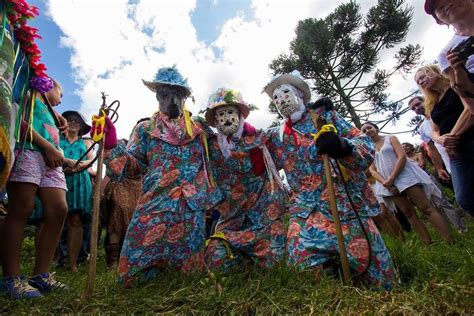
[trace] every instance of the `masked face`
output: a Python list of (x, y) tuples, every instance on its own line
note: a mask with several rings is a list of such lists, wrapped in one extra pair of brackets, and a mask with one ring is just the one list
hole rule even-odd
[(237, 106), (233, 105), (222, 106), (217, 108), (215, 112), (215, 117), (216, 127), (219, 132), (227, 136), (232, 135), (238, 131), (240, 123), (240, 112)]
[(175, 87), (169, 86), (165, 86), (157, 91), (156, 96), (159, 103), (159, 107), (160, 111), (168, 115), (172, 119), (178, 118), (183, 112), (184, 103), (186, 99), (186, 95), (182, 88)]
[(299, 96), (297, 88), (291, 85), (287, 84), (282, 84), (275, 89), (273, 93), (273, 101), (280, 113), (285, 117), (290, 117), (294, 112), (298, 111), (303, 103), (303, 99)]

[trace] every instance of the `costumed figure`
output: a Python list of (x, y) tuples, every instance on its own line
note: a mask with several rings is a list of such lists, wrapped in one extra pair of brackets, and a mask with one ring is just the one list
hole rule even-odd
[(212, 171), (217, 185), (226, 199), (217, 208), (220, 214), (214, 233), (207, 242), (206, 260), (210, 268), (230, 268), (246, 258), (250, 259), (260, 266), (269, 267), (282, 259), (285, 253), (286, 239), (286, 230), (282, 221), (282, 216), (284, 212), (286, 195), (282, 181), (277, 171), (274, 163), (265, 144), (268, 139), (262, 130), (257, 130), (245, 121), (249, 113), (249, 105), (242, 100), (241, 94), (237, 91), (224, 88), (220, 88), (210, 96), (206, 117), (207, 123), (217, 129), (217, 134), (208, 137)]
[[(293, 194), (289, 204), (290, 218), (288, 233), (288, 264), (303, 268), (315, 268), (330, 265), (338, 256), (338, 246), (333, 217), (330, 210), (330, 197), (323, 165), (323, 154), (327, 154), (330, 158), (336, 201), (349, 262), (351, 268), (365, 277), (371, 284), (391, 289), (396, 276), (392, 260), (381, 236), (370, 216), (377, 211), (377, 203), (371, 202), (374, 198), (372, 193), (369, 198), (363, 193), (371, 191), (365, 173), (373, 161), (374, 147), (370, 139), (362, 135), (359, 130), (348, 123), (326, 103), (316, 109), (309, 104), (311, 96), (309, 87), (296, 70), (290, 74), (283, 74), (272, 80), (264, 89), (270, 97), (285, 121), (280, 131), (275, 130), (272, 135), (273, 150), (277, 161), (281, 162)], [(319, 132), (325, 128), (318, 126), (320, 121), (334, 126), (337, 131)]]
[[(107, 232), (105, 242), (106, 261), (108, 266), (115, 269), (117, 267), (120, 253), (125, 235), (133, 214), (136, 208), (138, 200), (142, 191), (142, 182), (141, 175), (124, 178), (120, 181), (110, 180), (109, 176), (105, 178), (102, 184), (104, 188), (101, 206), (102, 217), (104, 220)], [(145, 118), (138, 121), (138, 124), (151, 118)], [(110, 174), (110, 169), (106, 168), (106, 174)], [(128, 143), (127, 139), (121, 141)]]
[[(155, 93), (159, 104), (159, 111), (148, 121), (139, 123), (135, 128), (127, 145), (120, 143), (114, 148), (105, 152), (106, 157), (105, 161), (115, 179), (120, 180), (128, 176), (142, 175), (143, 189), (126, 234), (119, 261), (118, 276), (119, 281), (128, 287), (135, 280), (139, 281), (153, 278), (159, 270), (168, 266), (185, 272), (205, 269), (205, 211), (215, 206), (222, 198), (220, 191), (215, 187), (209, 173), (206, 136), (201, 125), (193, 122), (188, 111), (184, 107), (185, 100), (192, 94), (187, 82), (174, 66), (159, 69), (153, 81), (143, 81), (148, 88)], [(108, 118), (106, 124), (107, 131), (104, 148), (113, 148), (117, 140), (113, 125)]]

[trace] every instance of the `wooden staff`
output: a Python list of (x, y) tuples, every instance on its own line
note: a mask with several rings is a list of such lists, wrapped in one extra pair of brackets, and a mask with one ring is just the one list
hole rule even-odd
[[(101, 187), (103, 164), (104, 138), (106, 133), (99, 141), (97, 173), (96, 172), (95, 180), (93, 202), (91, 235), (90, 246), (90, 256), (89, 261), (88, 274), (84, 293), (83, 294), (83, 299), (87, 299), (91, 298), (93, 292), (96, 275), (97, 257), (97, 249), (99, 230), (99, 212), (101, 197)], [(99, 112), (99, 116), (104, 114), (103, 110), (105, 107), (105, 101), (106, 95), (102, 93), (103, 104)]]
[[(344, 285), (350, 285), (351, 281), (351, 275), (349, 263), (345, 246), (344, 237), (338, 211), (332, 176), (331, 167), (329, 161), (329, 157), (327, 154), (323, 154), (323, 161), (325, 174), (327, 181), (328, 190), (330, 201), (330, 206), (334, 221), (335, 229), (338, 242), (338, 249), (342, 267), (343, 273)], [(324, 123), (314, 111), (310, 111), (310, 113), (313, 123), (319, 132)]]

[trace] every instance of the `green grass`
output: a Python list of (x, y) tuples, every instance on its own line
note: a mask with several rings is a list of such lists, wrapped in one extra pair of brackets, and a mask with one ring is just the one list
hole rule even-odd
[[(10, 301), (3, 295), (0, 299), (0, 313), (12, 315), (21, 314), (139, 314), (147, 313), (186, 314), (286, 314), (290, 313), (307, 314), (396, 314), (453, 315), (474, 313), (474, 226), (471, 222), (469, 234), (462, 236), (456, 235), (456, 244), (451, 246), (439, 240), (429, 247), (424, 246), (416, 236), (409, 234), (405, 245), (387, 237), (386, 241), (402, 279), (401, 286), (391, 293), (366, 288), (344, 287), (338, 278), (325, 276), (317, 282), (310, 272), (297, 273), (280, 266), (268, 271), (249, 266), (243, 266), (234, 272), (216, 275), (223, 286), (223, 293), (219, 296), (206, 275), (186, 277), (172, 272), (164, 273), (154, 281), (141, 286), (125, 290), (116, 284), (114, 272), (107, 270), (102, 252), (98, 265), (98, 271), (93, 298), (87, 301), (80, 300), (85, 283), (87, 266), (83, 265), (78, 273), (73, 275), (64, 270), (57, 270), (58, 279), (68, 284), (72, 290), (67, 293), (51, 293), (40, 299), (19, 301)], [(26, 240), (24, 250), (24, 271), (31, 272), (33, 247), (31, 240)]]

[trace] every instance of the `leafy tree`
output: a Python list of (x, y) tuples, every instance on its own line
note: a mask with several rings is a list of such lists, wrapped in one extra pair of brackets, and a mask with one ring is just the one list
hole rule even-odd
[(396, 63), (393, 69), (388, 70), (376, 68), (382, 51), (394, 48), (405, 41), (412, 20), (413, 8), (405, 5), (405, 0), (379, 0), (377, 4), (369, 9), (364, 18), (360, 11), (360, 5), (353, 1), (341, 5), (325, 18), (321, 19), (310, 18), (299, 21), (296, 30), (296, 36), (290, 45), (290, 55), (282, 54), (269, 65), (275, 75), (296, 69), (315, 85), (311, 88), (319, 94), (331, 97), (337, 110), (359, 127), (374, 114), (381, 113), (386, 115), (386, 119), (377, 122), (386, 122), (398, 119), (401, 115), (402, 101), (409, 97), (393, 101), (389, 100), (389, 95), (385, 92), (389, 85), (389, 78), (397, 73), (404, 75), (408, 73), (417, 65), (423, 49), (418, 45), (408, 45), (400, 48), (394, 56)]

